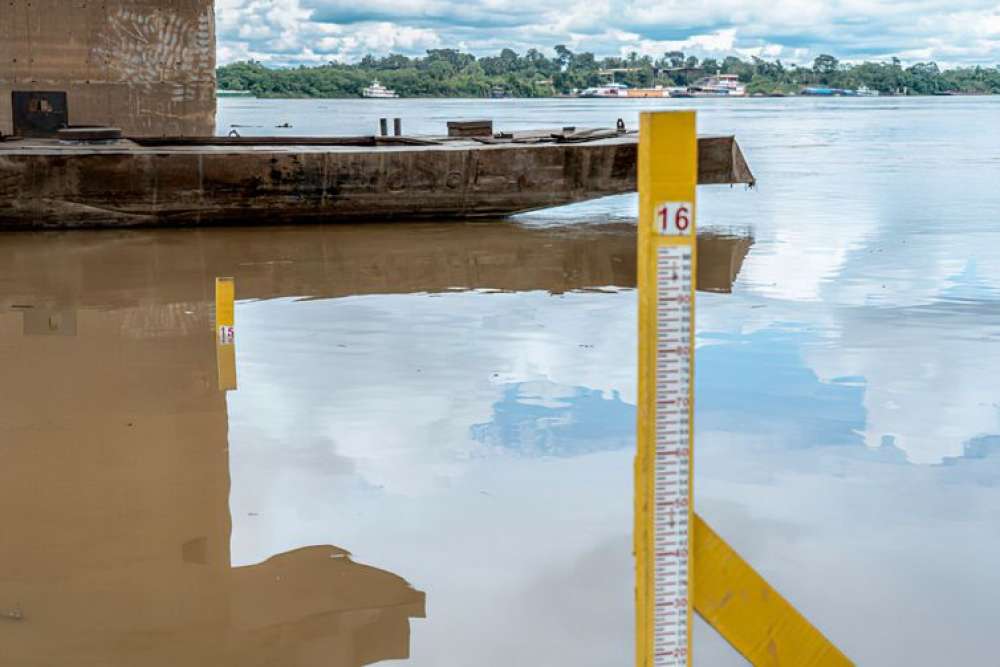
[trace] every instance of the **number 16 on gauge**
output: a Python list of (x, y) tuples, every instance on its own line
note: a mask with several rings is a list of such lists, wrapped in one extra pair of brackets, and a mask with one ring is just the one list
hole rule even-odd
[(687, 236), (691, 234), (693, 214), (693, 204), (689, 202), (663, 202), (656, 207), (653, 220), (654, 230), (658, 235), (675, 236)]

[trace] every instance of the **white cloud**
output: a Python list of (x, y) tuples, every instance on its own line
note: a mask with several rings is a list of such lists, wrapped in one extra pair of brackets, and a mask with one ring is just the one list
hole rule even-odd
[(524, 0), (376, 0), (363, 4), (341, 0), (218, 0), (219, 56), (222, 63), (251, 57), (274, 64), (294, 64), (330, 60), (355, 61), (367, 53), (421, 54), (425, 49), (449, 46), (487, 55), (507, 46), (522, 51), (532, 47), (546, 49), (560, 43), (603, 56), (634, 51), (655, 56), (676, 48), (697, 56), (752, 55), (798, 62), (808, 61), (820, 53), (832, 53), (847, 61), (900, 57), (906, 61), (935, 60), (945, 65), (976, 64), (992, 65), (1000, 62), (1000, 9), (995, 0), (908, 0), (904, 2), (840, 0), (824, 3), (789, 0), (768, 3), (757, 0), (708, 0), (699, 4), (674, 0), (597, 0), (586, 4), (561, 0), (541, 3)]

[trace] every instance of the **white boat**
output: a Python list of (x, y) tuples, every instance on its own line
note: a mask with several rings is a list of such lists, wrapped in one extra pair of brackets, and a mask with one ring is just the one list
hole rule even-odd
[(585, 89), (579, 93), (579, 97), (598, 98), (611, 98), (628, 97), (628, 85), (617, 83), (610, 83), (604, 85)]
[(218, 89), (216, 92), (216, 97), (256, 97), (252, 91), (244, 90), (238, 90)]
[(746, 96), (746, 86), (739, 81), (738, 74), (719, 74), (699, 79), (689, 87), (689, 93), (694, 97), (739, 97)]
[(371, 85), (363, 90), (363, 97), (368, 98), (379, 98), (383, 99), (390, 98), (398, 98), (399, 96), (395, 91), (387, 88), (380, 84), (379, 80), (374, 80)]
[(868, 97), (874, 97), (879, 96), (879, 91), (875, 89), (872, 89), (864, 85), (863, 85), (856, 89), (857, 96)]

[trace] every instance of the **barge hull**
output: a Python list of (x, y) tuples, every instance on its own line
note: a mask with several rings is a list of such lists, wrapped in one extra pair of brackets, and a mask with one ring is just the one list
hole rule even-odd
[[(470, 141), (423, 145), (378, 146), (262, 144), (146, 146), (128, 140), (105, 146), (64, 145), (49, 139), (0, 143), (0, 226), (11, 228), (54, 228), (200, 225), (494, 217), (573, 203), (636, 190), (637, 140), (632, 136), (577, 143), (509, 144), (489, 145)], [(699, 140), (700, 184), (753, 183), (753, 178), (734, 137), (706, 137)]]

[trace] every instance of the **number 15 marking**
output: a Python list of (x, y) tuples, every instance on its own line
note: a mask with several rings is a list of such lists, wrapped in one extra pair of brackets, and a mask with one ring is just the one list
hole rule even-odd
[(683, 236), (689, 236), (691, 232), (693, 219), (693, 206), (691, 202), (665, 202), (658, 205), (655, 210), (653, 224), (655, 232), (660, 235)]

